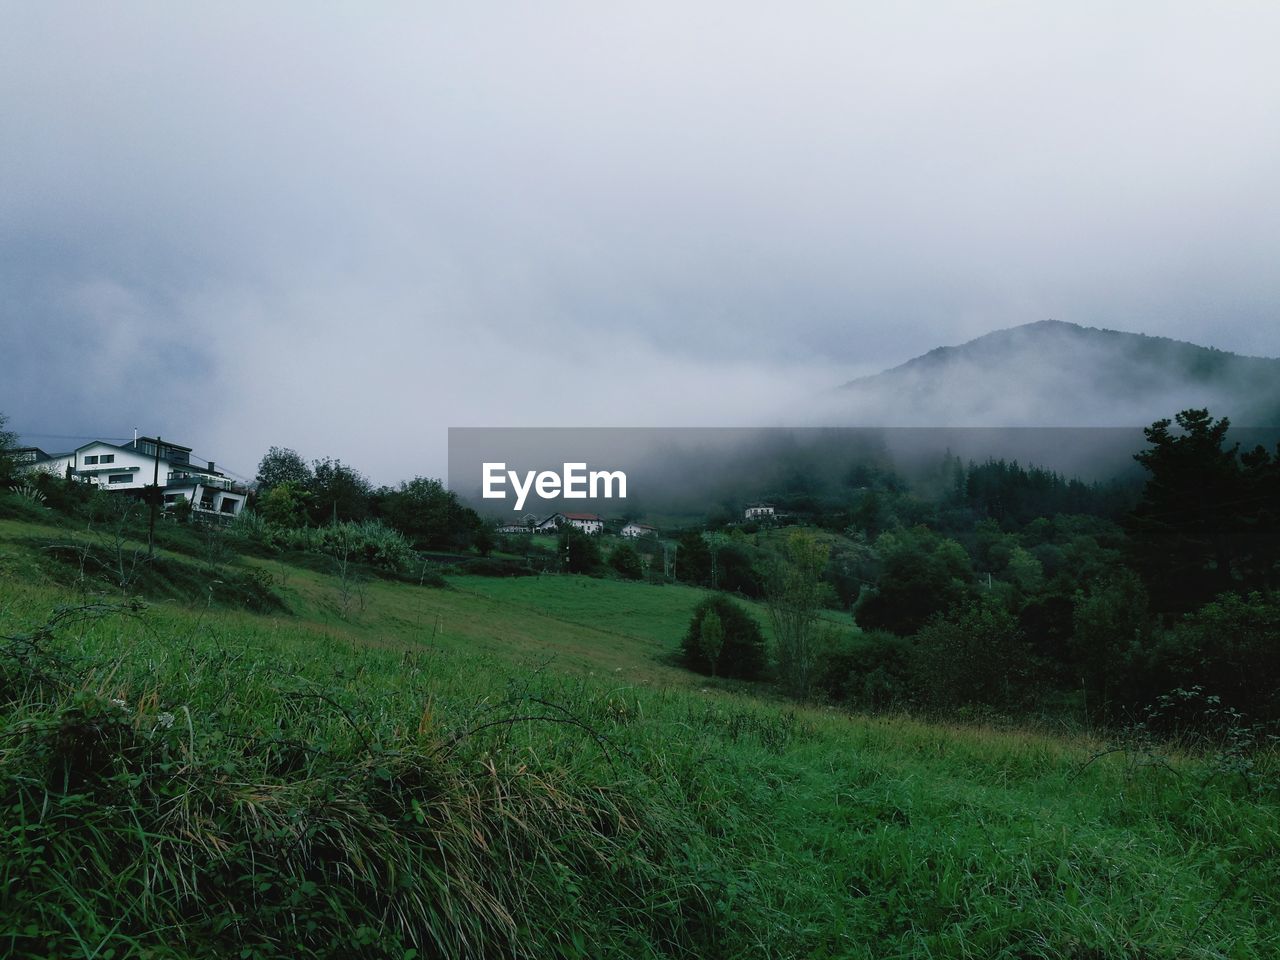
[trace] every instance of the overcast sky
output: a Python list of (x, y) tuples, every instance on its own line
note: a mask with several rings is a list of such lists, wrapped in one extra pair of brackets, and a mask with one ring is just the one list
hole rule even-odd
[(1278, 3), (938, 3), (226, 4), (34, 3), (0, 2), (0, 413), (46, 450), (76, 445), (54, 437), (162, 432), (247, 475), (270, 443), (348, 460), (382, 483), (443, 470), (446, 426), (785, 423), (809, 393), (995, 329), (1048, 318), (1176, 337), (1247, 353), (1280, 356), (1280, 71)]

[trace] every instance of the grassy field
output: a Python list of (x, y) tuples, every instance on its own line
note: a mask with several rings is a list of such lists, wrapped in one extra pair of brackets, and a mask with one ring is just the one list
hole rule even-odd
[(1120, 748), (1098, 739), (791, 706), (763, 689), (707, 681), (675, 667), (671, 657), (701, 591), (571, 577), (453, 578), (446, 589), (371, 579), (345, 613), (335, 577), (271, 560), (241, 558), (206, 575), (263, 570), (283, 607), (255, 614), (208, 593), (132, 606), (117, 592), (77, 589), (41, 554), (40, 539), (74, 540), (70, 532), (0, 520), (0, 706), (0, 957), (748, 957), (1267, 958), (1280, 955), (1280, 805), (1268, 756), (1250, 788), (1205, 757)]

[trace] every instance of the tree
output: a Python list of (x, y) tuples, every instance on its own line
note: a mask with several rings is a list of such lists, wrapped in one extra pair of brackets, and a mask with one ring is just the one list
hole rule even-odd
[(7, 487), (12, 481), (16, 475), (16, 464), (13, 458), (12, 451), (16, 447), (18, 438), (16, 434), (5, 429), (9, 417), (0, 412), (0, 487)]
[[(728, 678), (755, 679), (762, 673), (766, 662), (765, 641), (759, 624), (752, 615), (726, 596), (718, 594), (705, 599), (695, 609), (681, 644), (681, 661), (689, 668), (704, 674)], [(706, 619), (713, 612), (720, 622), (722, 635), (719, 650), (714, 662), (708, 659), (703, 643), (703, 626)]]
[(312, 470), (295, 450), (287, 448), (271, 446), (260, 462), (256, 478), (260, 493), (264, 493), (283, 483), (292, 483), (302, 490), (308, 488), (314, 480)]
[(938, 616), (916, 633), (917, 676), (920, 683), (919, 694), (934, 706), (948, 708), (968, 704), (980, 704), (1003, 708), (1012, 707), (1030, 693), (1034, 672), (1030, 651), (1012, 615), (997, 603), (968, 603), (947, 617)]
[(311, 494), (302, 484), (292, 480), (286, 480), (272, 486), (266, 493), (258, 498), (256, 508), (266, 522), (275, 526), (291, 529), (305, 526), (308, 518), (308, 505), (311, 499)]
[(383, 519), (409, 539), (416, 548), (446, 551), (464, 550), (473, 544), (484, 525), (479, 516), (463, 504), (453, 492), (446, 489), (441, 481), (433, 478), (416, 477), (396, 488), (380, 490), (377, 497), (377, 508)]
[(1162, 658), (1172, 671), (1171, 680), (1180, 685), (1201, 685), (1207, 695), (1218, 697), (1223, 705), (1246, 713), (1253, 719), (1267, 721), (1280, 720), (1280, 592), (1265, 593), (1255, 592), (1243, 597), (1236, 594), (1224, 594), (1182, 619), (1161, 643)]
[(1019, 545), (1013, 547), (1006, 567), (1006, 571), (1009, 581), (1015, 585), (1021, 594), (1026, 595), (1036, 594), (1044, 588), (1043, 568), (1039, 560), (1029, 551)]
[(699, 629), (699, 646), (702, 654), (710, 665), (713, 678), (715, 676), (719, 658), (724, 642), (724, 629), (719, 616), (715, 610), (711, 608), (703, 619)]
[(712, 587), (713, 559), (710, 549), (700, 531), (689, 531), (679, 536), (676, 554), (675, 578), (682, 583)]
[(1121, 706), (1143, 697), (1143, 690), (1134, 688), (1134, 682), (1147, 693), (1154, 695), (1169, 688), (1158, 682), (1151, 688), (1143, 678), (1143, 674), (1159, 674), (1159, 668), (1145, 660), (1144, 651), (1150, 639), (1151, 623), (1148, 613), (1148, 597), (1141, 581), (1132, 571), (1122, 568), (1109, 577), (1094, 584), (1088, 592), (1078, 591), (1073, 605), (1072, 632), (1068, 647), (1072, 663), (1092, 705), (1104, 713), (1116, 699)]
[(875, 542), (875, 549), (880, 559), (880, 571), (875, 592), (864, 596), (855, 609), (857, 623), (865, 629), (884, 629), (904, 636), (918, 631), (932, 616), (951, 610), (967, 598), (973, 577), (969, 558), (960, 545), (923, 527), (882, 534)]
[(785, 540), (781, 554), (775, 558), (765, 584), (766, 603), (773, 628), (780, 677), (793, 695), (802, 698), (809, 696), (817, 658), (817, 623), (827, 586), (822, 580), (830, 549), (809, 532), (795, 531)]
[(564, 560), (566, 572), (594, 576), (599, 575), (602, 564), (599, 548), (595, 537), (584, 532), (571, 523), (566, 522), (561, 527), (558, 542), (559, 556)]
[(312, 518), (318, 523), (334, 521), (360, 521), (368, 518), (371, 511), (372, 487), (368, 480), (355, 469), (334, 458), (313, 461), (310, 491), (312, 497), (310, 506)]
[(489, 526), (482, 523), (474, 528), (472, 532), (472, 545), (482, 557), (489, 557), (496, 545), (496, 539), (493, 532)]
[(763, 587), (750, 555), (743, 546), (733, 543), (726, 543), (715, 552), (715, 561), (716, 587), (722, 590), (739, 593), (749, 597), (758, 598), (763, 595)]
[(641, 580), (644, 572), (639, 554), (630, 544), (622, 543), (615, 547), (610, 556), (609, 561), (609, 566), (624, 579), (631, 580)]
[(1134, 455), (1149, 475), (1140, 502), (1128, 521), (1137, 563), (1151, 592), (1153, 604), (1158, 611), (1188, 611), (1222, 592), (1269, 585), (1275, 581), (1280, 548), (1277, 544), (1276, 502), (1280, 495), (1280, 469), (1261, 446), (1241, 458), (1237, 445), (1226, 446), (1229, 419), (1214, 420), (1206, 409), (1189, 409), (1175, 415), (1178, 432), (1170, 431), (1171, 421), (1162, 419), (1143, 431), (1151, 447)]

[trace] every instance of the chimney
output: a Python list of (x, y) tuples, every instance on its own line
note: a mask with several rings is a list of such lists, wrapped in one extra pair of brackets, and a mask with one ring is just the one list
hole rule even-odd
[(208, 469), (211, 473), (216, 471), (215, 461), (210, 460), (208, 463)]

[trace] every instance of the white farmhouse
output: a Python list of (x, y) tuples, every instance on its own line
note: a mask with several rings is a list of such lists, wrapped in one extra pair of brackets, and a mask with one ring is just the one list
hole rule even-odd
[(605, 520), (597, 515), (586, 513), (555, 513), (537, 524), (535, 530), (540, 533), (553, 533), (566, 523), (588, 534), (599, 534), (603, 532)]
[(569, 513), (564, 516), (569, 523), (585, 533), (592, 534), (599, 534), (603, 532), (604, 526), (604, 519), (598, 515), (587, 513)]
[(165, 510), (172, 508), (184, 499), (191, 504), (196, 515), (231, 519), (243, 509), (247, 492), (217, 470), (214, 461), (202, 466), (191, 459), (191, 448), (154, 438), (142, 437), (125, 446), (98, 440), (92, 441), (68, 453), (49, 454), (37, 448), (24, 448), (19, 451), (19, 468), (24, 472), (42, 471), (93, 485), (109, 491), (139, 495), (154, 482), (161, 488)]
[(767, 503), (754, 503), (747, 506), (744, 512), (744, 518), (747, 520), (756, 520), (772, 518), (775, 516), (775, 507)]
[(621, 537), (632, 538), (640, 538), (656, 534), (656, 528), (642, 523), (632, 521), (625, 524), (620, 531)]

